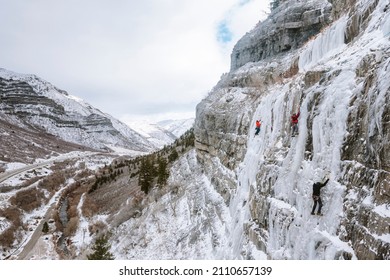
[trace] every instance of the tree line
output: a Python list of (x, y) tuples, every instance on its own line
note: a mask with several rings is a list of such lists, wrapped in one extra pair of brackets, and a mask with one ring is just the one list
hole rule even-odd
[(142, 191), (147, 194), (151, 188), (155, 185), (159, 187), (165, 186), (169, 177), (169, 168), (173, 162), (174, 162), (184, 153), (190, 148), (194, 147), (194, 142), (195, 138), (193, 129), (191, 129), (182, 135), (182, 136), (169, 146), (165, 146), (164, 148), (157, 152), (140, 158), (140, 166), (138, 170), (138, 183)]
[(172, 144), (164, 146), (161, 150), (155, 152), (147, 155), (141, 156), (128, 160), (116, 161), (112, 164), (103, 168), (99, 174), (95, 175), (95, 180), (88, 192), (89, 193), (96, 191), (98, 187), (116, 180), (117, 177), (124, 174), (124, 168), (128, 168), (130, 179), (138, 177), (138, 185), (146, 195), (153, 186), (162, 187), (166, 185), (169, 177), (169, 168), (179, 157), (191, 148), (194, 147), (195, 138), (193, 128), (186, 132), (179, 138), (175, 140)]

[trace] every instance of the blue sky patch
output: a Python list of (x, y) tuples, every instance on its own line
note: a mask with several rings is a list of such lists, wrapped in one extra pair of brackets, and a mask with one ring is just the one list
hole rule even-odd
[(217, 38), (219, 42), (226, 43), (230, 42), (232, 39), (233, 35), (226, 22), (224, 21), (218, 25)]

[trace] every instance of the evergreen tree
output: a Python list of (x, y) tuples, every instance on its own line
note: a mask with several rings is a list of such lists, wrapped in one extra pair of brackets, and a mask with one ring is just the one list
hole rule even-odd
[(47, 222), (45, 221), (43, 225), (42, 232), (45, 233), (45, 234), (49, 232), (49, 227)]
[(113, 260), (114, 258), (113, 254), (109, 251), (111, 246), (111, 245), (108, 244), (108, 238), (104, 235), (103, 235), (96, 240), (94, 246), (91, 248), (95, 251), (91, 254), (87, 255), (88, 260)]
[(165, 158), (159, 158), (158, 163), (158, 174), (157, 183), (161, 186), (162, 186), (166, 185), (169, 175), (168, 166), (167, 162)]
[(189, 134), (186, 145), (187, 147), (190, 146), (194, 147), (195, 143), (195, 136), (194, 131), (192, 128), (189, 133)]
[(179, 156), (177, 150), (174, 148), (172, 152), (168, 157), (168, 160), (171, 162), (175, 161), (178, 157)]
[(141, 190), (147, 194), (152, 184), (153, 178), (153, 167), (150, 161), (146, 156), (144, 159), (142, 159), (139, 171), (139, 179), (138, 177), (140, 188), (141, 186)]

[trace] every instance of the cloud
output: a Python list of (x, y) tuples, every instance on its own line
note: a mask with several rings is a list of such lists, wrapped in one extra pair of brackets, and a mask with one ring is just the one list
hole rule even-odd
[(261, 6), (267, 8), (263, 0), (149, 0), (139, 1), (123, 0), (113, 1), (103, 0), (63, 1), (41, 0), (32, 1), (24, 0), (0, 0), (0, 18), (2, 43), (0, 45), (0, 67), (23, 73), (33, 73), (74, 95), (78, 96), (101, 110), (121, 119), (132, 117), (161, 116), (181, 111), (183, 115), (194, 114), (195, 106), (217, 82), (222, 73), (229, 70), (231, 49), (236, 41), (262, 17)]

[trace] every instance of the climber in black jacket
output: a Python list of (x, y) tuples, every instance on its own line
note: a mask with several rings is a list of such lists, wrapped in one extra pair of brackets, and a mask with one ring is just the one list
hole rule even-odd
[(317, 182), (313, 184), (313, 194), (312, 196), (314, 203), (312, 210), (311, 215), (315, 215), (315, 211), (318, 201), (319, 207), (317, 213), (317, 215), (321, 215), (322, 217), (321, 211), (322, 205), (323, 207), (322, 201), (320, 195), (320, 191), (322, 187), (323, 187), (328, 183), (329, 179), (329, 178), (323, 183)]

